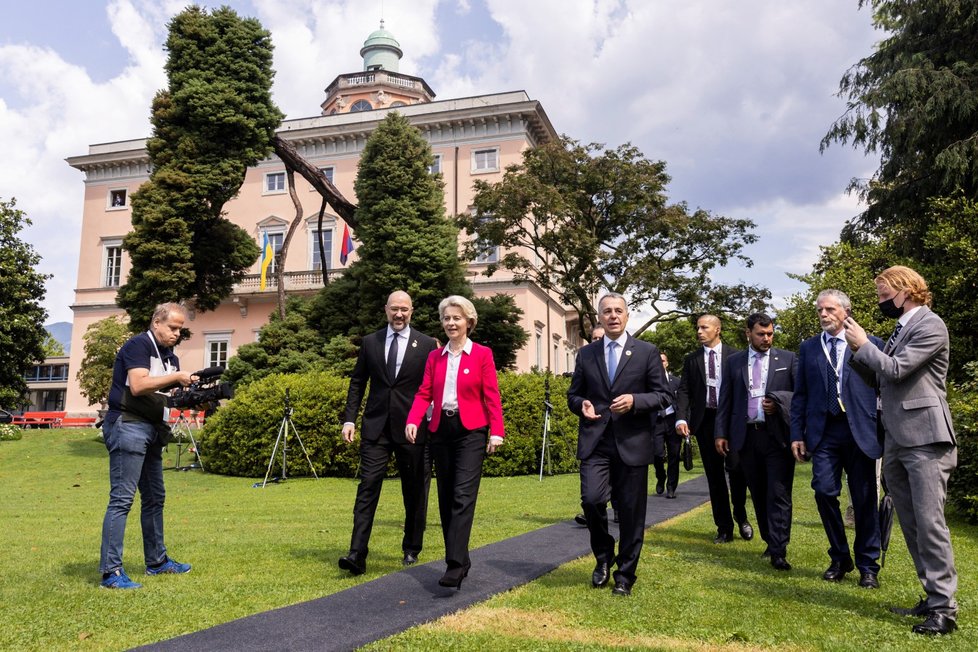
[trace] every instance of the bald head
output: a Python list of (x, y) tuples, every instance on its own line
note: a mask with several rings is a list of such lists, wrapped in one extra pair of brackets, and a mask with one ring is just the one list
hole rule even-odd
[(696, 329), (698, 341), (703, 345), (711, 348), (716, 346), (720, 342), (721, 322), (717, 316), (710, 314), (704, 314), (697, 319)]
[(410, 322), (413, 310), (413, 306), (411, 298), (406, 292), (398, 290), (393, 292), (389, 295), (385, 309), (388, 323), (393, 330), (399, 332), (408, 326)]

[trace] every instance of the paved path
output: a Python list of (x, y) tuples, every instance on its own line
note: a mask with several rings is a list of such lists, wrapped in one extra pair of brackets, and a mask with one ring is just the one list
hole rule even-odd
[[(444, 562), (440, 560), (408, 568), (321, 598), (250, 616), (138, 649), (165, 652), (265, 651), (270, 649), (294, 651), (351, 650), (481, 602), (492, 596), (530, 582), (566, 563), (591, 553), (586, 530), (570, 520), (552, 525), (471, 551), (472, 572), (459, 591), (438, 586), (437, 581), (444, 571)], [(686, 512), (709, 500), (705, 475), (682, 483), (675, 501), (653, 495), (648, 502), (647, 523), (651, 526)]]

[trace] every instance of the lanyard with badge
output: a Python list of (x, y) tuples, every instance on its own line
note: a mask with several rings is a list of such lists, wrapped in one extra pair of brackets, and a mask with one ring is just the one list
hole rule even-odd
[[(715, 388), (718, 393), (721, 380), (721, 375), (720, 352), (716, 349), (705, 349), (704, 355), (705, 359), (706, 374), (706, 384), (707, 388)], [(709, 366), (709, 361), (710, 353), (715, 353), (714, 370), (714, 377), (710, 379)]]
[[(836, 397), (841, 411), (845, 414), (845, 408), (841, 396), (841, 378), (844, 360), (844, 354), (840, 355), (837, 354), (837, 360), (835, 364), (836, 392)], [(824, 337), (819, 337), (823, 352), (829, 364), (832, 365), (831, 356)]]
[[(150, 362), (149, 377), (161, 377), (177, 371), (169, 362), (165, 362), (151, 331), (147, 331), (146, 333), (150, 340), (156, 353), (156, 357), (151, 357)], [(169, 418), (169, 408), (164, 405), (163, 412), (163, 416), (164, 422)], [(128, 384), (128, 377), (126, 383)]]
[[(755, 388), (753, 380), (753, 364), (749, 364), (747, 367), (748, 377), (748, 386), (750, 390), (750, 397), (761, 399), (765, 396), (764, 384), (763, 377), (762, 380), (761, 385)], [(762, 358), (762, 376), (765, 375), (765, 367), (768, 363), (767, 357), (769, 356), (765, 355)], [(762, 355), (755, 351), (753, 356), (756, 358)]]

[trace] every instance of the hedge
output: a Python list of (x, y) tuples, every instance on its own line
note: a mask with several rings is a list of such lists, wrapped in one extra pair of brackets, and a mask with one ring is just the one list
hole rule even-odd
[[(340, 421), (346, 398), (348, 379), (337, 377), (327, 372), (311, 372), (302, 374), (275, 374), (240, 388), (232, 399), (207, 420), (205, 427), (196, 436), (205, 468), (210, 472), (247, 477), (264, 477), (282, 421), (285, 390), (289, 390), (293, 411), (291, 417), (296, 430), (309, 455), (317, 474), (336, 477), (354, 477), (358, 466), (358, 446), (342, 441)], [(484, 474), (490, 477), (538, 473), (544, 420), (545, 375), (501, 373), (499, 377), (506, 431), (506, 443), (485, 462)], [(567, 377), (550, 377), (553, 410), (548, 438), (552, 473), (576, 471), (577, 419), (566, 407)], [(289, 428), (288, 475), (294, 476), (310, 475), (309, 466), (297, 441)], [(280, 472), (281, 448), (273, 464), (273, 476)]]

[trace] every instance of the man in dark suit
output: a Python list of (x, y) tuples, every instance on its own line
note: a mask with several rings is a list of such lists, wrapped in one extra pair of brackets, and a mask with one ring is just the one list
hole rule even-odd
[[(822, 333), (803, 342), (799, 350), (797, 378), (791, 406), (791, 434), (793, 455), (798, 462), (812, 460), (812, 486), (821, 520), (829, 541), (830, 564), (822, 577), (828, 581), (841, 581), (848, 572), (858, 568), (860, 574), (859, 587), (878, 588), (880, 544), (876, 463), (883, 453), (877, 434), (877, 404), (875, 387), (867, 384), (848, 364), (853, 356), (845, 342), (843, 321), (852, 310), (848, 295), (836, 289), (826, 289), (817, 296), (816, 306)], [(843, 470), (846, 474), (855, 517), (854, 564), (847, 539), (839, 501)], [(873, 337), (873, 344), (882, 349), (882, 340)]]
[[(629, 336), (625, 329), (629, 317), (626, 301), (619, 293), (608, 293), (598, 303), (598, 318), (605, 331), (604, 338), (581, 348), (568, 393), (568, 408), (579, 417), (578, 457), (581, 461), (580, 470), (582, 505), (590, 534), (590, 544), (596, 560), (591, 584), (597, 588), (608, 585), (611, 564), (617, 564), (613, 595), (630, 596), (643, 541), (647, 501), (648, 467), (653, 457), (652, 435), (655, 413), (672, 402), (658, 350), (654, 345)], [(614, 539), (608, 532), (607, 504), (610, 499), (615, 503), (620, 524), (620, 541), (617, 556)]]
[(770, 556), (771, 565), (777, 570), (791, 570), (786, 555), (790, 534), (792, 510), (792, 488), (795, 460), (791, 452), (788, 422), (795, 375), (796, 360), (794, 353), (772, 347), (774, 331), (773, 319), (765, 313), (754, 313), (748, 317), (746, 333), (750, 346), (748, 351), (738, 352), (729, 358), (723, 372), (726, 379), (720, 391), (715, 437), (717, 451), (724, 456), (734, 451), (739, 453), (752, 498), (762, 539), (768, 544), (763, 556)]
[[(660, 495), (664, 492), (667, 499), (675, 499), (679, 476), (680, 454), (682, 439), (675, 430), (676, 413), (673, 399), (667, 407), (658, 412), (654, 430), (654, 464), (656, 479), (656, 493)], [(667, 382), (670, 393), (675, 396), (680, 384), (680, 378), (668, 372), (669, 361), (665, 353), (660, 353), (662, 364), (667, 376)]]
[[(716, 315), (704, 314), (696, 321), (697, 340), (702, 346), (686, 356), (676, 400), (676, 432), (683, 437), (692, 434), (696, 438), (709, 488), (713, 516), (717, 531), (713, 542), (719, 544), (732, 542), (735, 520), (742, 539), (751, 540), (754, 533), (746, 514), (747, 482), (736, 455), (729, 455), (726, 459), (716, 451), (714, 434), (719, 394), (725, 380), (722, 374), (725, 362), (739, 350), (721, 343), (721, 320)], [(729, 493), (727, 481), (729, 475)]]
[(339, 559), (339, 567), (356, 576), (365, 572), (368, 544), (384, 478), (393, 453), (400, 477), (405, 514), (402, 548), (404, 566), (416, 563), (422, 547), (426, 516), (430, 467), (426, 454), (426, 431), (423, 427), (415, 444), (407, 443), (404, 432), (407, 416), (416, 392), (421, 383), (428, 354), (437, 348), (437, 341), (409, 327), (413, 306), (410, 296), (406, 292), (396, 291), (389, 296), (385, 309), (389, 326), (364, 337), (350, 382), (344, 415), (343, 438), (351, 444), (355, 437), (355, 421), (368, 381), (370, 388), (363, 415), (360, 449), (360, 482), (354, 507), (354, 523), (349, 555)]
[(948, 478), (957, 463), (956, 440), (946, 396), (946, 376), (949, 363), (949, 335), (943, 320), (929, 308), (932, 297), (924, 278), (910, 267), (894, 266), (883, 271), (875, 280), (880, 309), (884, 316), (898, 319), (897, 327), (882, 351), (869, 343), (865, 331), (850, 317), (844, 321), (847, 342), (855, 350), (853, 365), (874, 374), (879, 383), (884, 432), (883, 474), (894, 503), (904, 537), (926, 596), (914, 608), (890, 607), (897, 614), (927, 617), (923, 622), (913, 626), (912, 632), (927, 635), (947, 634), (956, 629), (957, 604), (955, 598), (957, 578), (950, 536), (944, 513)]

